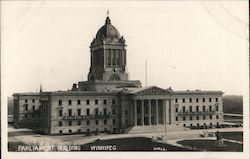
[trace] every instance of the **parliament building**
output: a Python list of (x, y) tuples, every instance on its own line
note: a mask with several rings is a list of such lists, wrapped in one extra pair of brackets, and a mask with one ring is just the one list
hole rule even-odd
[(101, 132), (110, 133), (132, 133), (149, 132), (169, 130), (184, 130), (193, 127), (213, 127), (223, 122), (223, 110), (222, 91), (204, 91), (198, 90), (176, 91), (170, 87), (166, 89), (155, 86), (142, 87), (140, 80), (130, 80), (127, 68), (127, 56), (125, 39), (111, 23), (109, 16), (107, 16), (105, 23), (98, 31), (90, 46), (91, 62), (87, 81), (83, 81), (73, 84), (72, 89), (67, 91), (61, 91), (45, 92), (43, 91), (31, 93), (14, 93), (14, 122), (16, 126), (32, 128), (46, 134), (62, 134), (85, 133), (97, 133)]

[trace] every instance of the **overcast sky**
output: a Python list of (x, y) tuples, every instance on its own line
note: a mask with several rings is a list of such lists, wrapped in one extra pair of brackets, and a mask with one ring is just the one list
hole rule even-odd
[(192, 90), (196, 89), (207, 90), (221, 90), (227, 94), (242, 94), (247, 87), (248, 71), (248, 8), (247, 1), (214, 1), (210, 2), (196, 1), (138, 2), (131, 1), (127, 2), (105, 2), (59, 1), (13, 2), (2, 1), (2, 29), (2, 82), (3, 89), (7, 95), (17, 92), (29, 92), (38, 90), (41, 82), (45, 91), (62, 90), (70, 89), (73, 83), (87, 79), (90, 63), (90, 52), (89, 47), (98, 30), (105, 22), (106, 15), (108, 8), (112, 24), (119, 30), (120, 34), (124, 36), (127, 44), (127, 66), (131, 80), (140, 80), (145, 86), (145, 62), (147, 58), (148, 68), (148, 85), (155, 85), (165, 89), (170, 86), (175, 90)]

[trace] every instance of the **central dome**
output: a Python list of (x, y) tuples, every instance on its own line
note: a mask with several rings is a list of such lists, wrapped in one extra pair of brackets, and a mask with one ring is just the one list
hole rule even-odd
[(120, 39), (120, 35), (117, 29), (112, 25), (111, 26), (111, 21), (109, 17), (107, 17), (106, 20), (105, 25), (101, 27), (98, 31), (96, 35), (96, 39)]

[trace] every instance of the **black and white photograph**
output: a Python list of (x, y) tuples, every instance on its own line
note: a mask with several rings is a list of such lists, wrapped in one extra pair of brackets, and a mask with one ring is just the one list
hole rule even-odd
[(53, 1), (1, 1), (1, 141), (2, 158), (66, 158), (74, 156), (78, 158), (170, 158), (236, 158), (245, 159), (249, 158), (249, 15), (248, 0), (234, 1), (222, 1), (218, 0), (210, 1), (110, 1)]

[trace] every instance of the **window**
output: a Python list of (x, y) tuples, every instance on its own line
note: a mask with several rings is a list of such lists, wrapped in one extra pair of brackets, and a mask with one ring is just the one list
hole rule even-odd
[(191, 127), (194, 125), (191, 123), (190, 126)]
[(128, 113), (127, 109), (126, 111), (125, 109), (125, 115), (129, 114)]
[(68, 105), (72, 105), (72, 101), (70, 100), (68, 100)]
[(115, 104), (116, 102), (116, 100), (114, 98), (112, 101), (112, 104)]
[(81, 121), (78, 121), (77, 124), (78, 126), (81, 125)]
[(98, 105), (98, 100), (95, 100), (95, 105)]
[(35, 110), (35, 106), (33, 104), (32, 108), (33, 112)]
[(88, 125), (90, 125), (90, 120), (87, 120), (86, 123)]
[(98, 109), (99, 108), (95, 108), (95, 115), (98, 115), (99, 114)]
[(192, 106), (189, 106), (189, 112), (192, 112)]
[(86, 105), (89, 105), (90, 103), (90, 101), (88, 100), (86, 100)]
[(78, 116), (81, 116), (81, 109), (77, 109), (77, 112)]
[(212, 123), (209, 124), (212, 125)]
[(186, 127), (186, 124), (183, 124), (183, 127)]
[(25, 99), (25, 103), (29, 102), (28, 101), (28, 99)]
[(196, 116), (196, 120), (199, 120), (199, 116)]
[(175, 103), (178, 103), (178, 98), (175, 98)]
[(216, 107), (216, 111), (219, 111), (219, 107), (217, 105)]
[(218, 102), (218, 98), (216, 98), (216, 102)]
[(68, 112), (68, 116), (72, 116), (72, 109), (69, 109)]
[(68, 126), (72, 126), (72, 121), (68, 121)]
[(176, 117), (176, 121), (178, 121), (178, 117)]
[(128, 124), (128, 119), (127, 120), (126, 118), (125, 123)]
[(107, 125), (107, 120), (105, 118), (104, 123), (104, 125)]
[(95, 124), (98, 125), (99, 124), (99, 120), (95, 120)]
[(187, 118), (183, 117), (183, 121), (187, 120), (185, 119)]
[(58, 124), (60, 126), (62, 126), (62, 121), (59, 121)]
[(107, 100), (105, 98), (103, 101), (104, 105), (108, 104), (107, 103)]
[(59, 106), (63, 105), (62, 104), (62, 100), (59, 100), (58, 103)]
[(219, 119), (219, 115), (216, 115), (216, 119)]
[(193, 120), (192, 116), (190, 116), (190, 120)]
[(86, 114), (89, 115), (90, 115), (90, 109), (88, 109), (90, 108), (86, 109)]
[(184, 99), (183, 97), (182, 102), (185, 103), (185, 98)]
[(196, 102), (198, 103), (199, 102), (199, 98), (196, 98)]
[(32, 103), (35, 103), (35, 99), (32, 99)]
[(209, 118), (212, 119), (212, 115), (210, 115)]
[(203, 106), (203, 112), (205, 112), (205, 106)]
[(212, 100), (213, 99), (209, 98), (209, 102), (212, 102)]
[(209, 111), (212, 111), (212, 106), (210, 104), (209, 109)]
[(113, 124), (115, 124), (115, 119), (113, 119)]
[(70, 133), (72, 133), (72, 130), (67, 131)]
[(77, 105), (81, 105), (81, 100), (77, 100)]
[(60, 109), (59, 112), (59, 113), (60, 118), (63, 114), (63, 110)]
[(196, 112), (199, 112), (199, 106), (196, 106)]
[(189, 102), (192, 103), (192, 98), (191, 99), (190, 97)]
[(183, 106), (182, 109), (183, 112), (185, 112), (185, 106)]
[(205, 98), (203, 98), (203, 102), (205, 102)]
[(104, 108), (103, 112), (105, 116), (107, 113), (107, 108)]
[(112, 114), (115, 115), (115, 112), (116, 114), (114, 107), (112, 110)]
[(204, 116), (203, 114), (203, 120), (207, 119), (206, 118), (205, 114)]
[(176, 108), (175, 112), (178, 112), (178, 108)]
[(62, 134), (62, 130), (59, 130), (59, 133)]
[(25, 109), (25, 111), (28, 111), (28, 106), (26, 104)]

